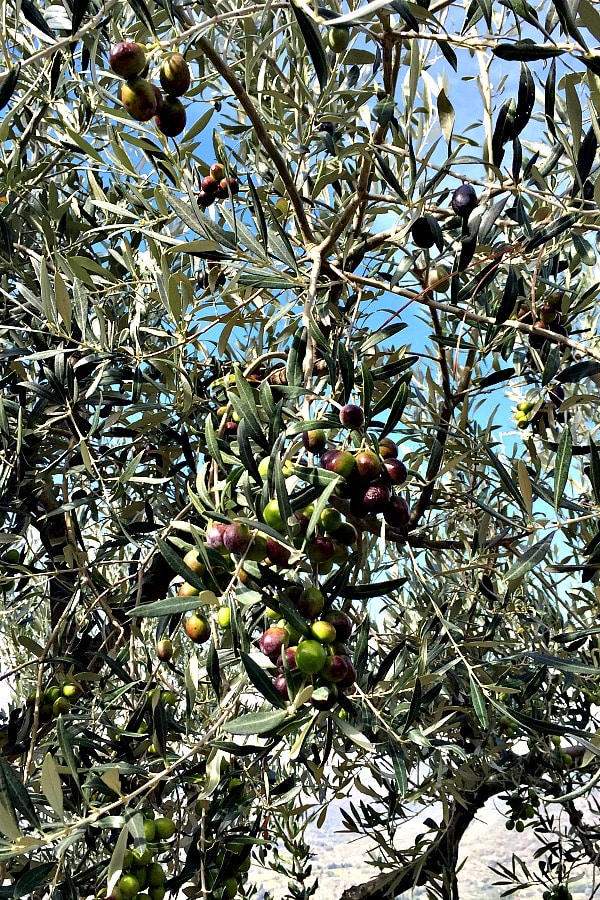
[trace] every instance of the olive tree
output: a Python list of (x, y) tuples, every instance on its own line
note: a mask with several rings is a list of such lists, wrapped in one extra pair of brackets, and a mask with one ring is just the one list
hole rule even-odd
[[(375, 841), (373, 879), (346, 889), (344, 899), (395, 897), (422, 885), (430, 897), (457, 898), (462, 836), (488, 800), (505, 801), (507, 829), (535, 829), (540, 851), (529, 865), (507, 858), (489, 875), (507, 890), (533, 885), (546, 898), (570, 898), (569, 886), (597, 864), (594, 788), (598, 780), (598, 511), (599, 507), (597, 277), (600, 15), (591, 0), (529, 3), (385, 0), (351, 3), (136, 0), (23, 0), (2, 7), (0, 262), (2, 393), (0, 397), (3, 684), (10, 694), (0, 734), (1, 897), (253, 897), (264, 867), (282, 874), (287, 896), (302, 900), (318, 890), (306, 825), (324, 825), (330, 800), (349, 797), (344, 826)], [(398, 825), (426, 812), (415, 846), (402, 846)], [(355, 795), (357, 778), (373, 787), (368, 796)]]

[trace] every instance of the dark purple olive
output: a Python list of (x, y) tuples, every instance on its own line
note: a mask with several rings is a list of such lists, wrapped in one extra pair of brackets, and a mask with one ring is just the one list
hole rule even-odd
[(283, 646), (288, 637), (288, 632), (283, 628), (279, 626), (272, 626), (264, 632), (259, 641), (259, 645), (262, 653), (272, 659), (276, 659), (280, 655)]
[(429, 220), (427, 216), (421, 216), (415, 220), (411, 228), (411, 234), (413, 242), (417, 247), (429, 249), (435, 244), (435, 236)]
[[(291, 669), (296, 669), (296, 646), (285, 647), (285, 655), (288, 667)], [(281, 669), (283, 669), (283, 657), (281, 652), (277, 659), (277, 666)]]
[(397, 485), (403, 484), (406, 481), (408, 473), (405, 465), (400, 459), (388, 459), (384, 461), (384, 467), (392, 484)]
[(337, 683), (337, 687), (342, 690), (351, 686), (355, 682), (356, 678), (356, 672), (353, 664), (348, 657), (346, 660), (348, 671), (345, 677), (338, 682)]
[(284, 674), (280, 674), (275, 677), (272, 682), (276, 690), (285, 700), (289, 700), (288, 690), (287, 686), (287, 682)]
[(246, 524), (238, 522), (233, 522), (227, 527), (223, 533), (223, 543), (227, 550), (237, 555), (242, 555), (247, 549), (250, 543), (251, 535), (250, 529)]
[(156, 127), (164, 134), (169, 137), (175, 137), (182, 133), (185, 129), (187, 120), (186, 110), (181, 101), (176, 97), (170, 96), (166, 96), (156, 113), (154, 120)]
[(212, 195), (216, 194), (218, 187), (218, 183), (211, 174), (202, 178), (200, 184), (201, 190), (205, 191), (207, 194)]
[(349, 637), (352, 631), (352, 621), (345, 613), (340, 610), (330, 610), (324, 617), (326, 621), (331, 623), (335, 628), (337, 640), (343, 642)]
[(329, 121), (325, 121), (318, 124), (317, 130), (325, 132), (332, 136), (334, 135), (335, 131), (335, 124)]
[(392, 527), (399, 528), (407, 527), (410, 517), (410, 509), (408, 503), (403, 497), (397, 496), (392, 496), (389, 502), (383, 511), (385, 522)]
[[(529, 345), (534, 349), (541, 349), (545, 344), (547, 339), (544, 336), (536, 334), (529, 334)], [(550, 329), (548, 325), (540, 320), (534, 321), (534, 327), (541, 330), (549, 331)]]
[(325, 562), (331, 559), (335, 553), (335, 546), (333, 542), (330, 538), (323, 536), (315, 536), (309, 543), (307, 547), (307, 554), (310, 560), (315, 563)]
[(348, 674), (348, 664), (350, 661), (347, 657), (336, 654), (327, 657), (325, 664), (319, 675), (328, 681), (335, 683), (341, 682)]
[(126, 79), (132, 79), (141, 75), (146, 65), (146, 56), (144, 47), (140, 44), (136, 42), (126, 41), (122, 41), (112, 47), (109, 57), (109, 65), (116, 74)]
[(472, 185), (468, 184), (463, 184), (454, 191), (451, 202), (451, 207), (455, 214), (466, 219), (476, 207), (478, 203), (477, 195)]
[(553, 384), (548, 387), (548, 398), (549, 402), (556, 407), (561, 405), (565, 398), (565, 393), (564, 389), (561, 384)]
[(387, 486), (383, 485), (371, 485), (365, 492), (362, 498), (362, 502), (368, 513), (382, 513), (388, 506), (390, 502), (390, 492)]
[(339, 418), (342, 425), (347, 428), (354, 429), (361, 429), (365, 420), (364, 411), (361, 406), (354, 404), (346, 404), (340, 409)]
[(269, 536), (266, 541), (266, 555), (271, 563), (278, 567), (283, 568), (287, 567), (289, 565), (290, 553), (289, 549)]
[(199, 205), (205, 208), (211, 205), (215, 200), (216, 195), (212, 194), (208, 194), (205, 190), (200, 190), (196, 195), (196, 199)]

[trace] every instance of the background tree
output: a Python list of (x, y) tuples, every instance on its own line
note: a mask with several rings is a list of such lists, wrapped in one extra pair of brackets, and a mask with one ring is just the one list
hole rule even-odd
[[(378, 875), (346, 892), (345, 899), (391, 897), (423, 884), (431, 897), (456, 897), (461, 837), (487, 799), (508, 797), (507, 828), (537, 830), (541, 853), (533, 869), (507, 865), (496, 873), (509, 889), (533, 883), (544, 897), (564, 898), (584, 865), (596, 865), (598, 828), (587, 815), (597, 780), (599, 458), (596, 442), (600, 347), (597, 336), (598, 116), (600, 105), (600, 17), (593, 3), (383, 2), (319, 6), (298, 2), (192, 4), (167, 0), (63, 0), (54, 4), (23, 1), (3, 7), (0, 93), (2, 357), (0, 410), (4, 683), (13, 691), (2, 731), (0, 770), (2, 897), (253, 896), (252, 868), (265, 865), (286, 875), (289, 897), (306, 898), (317, 890), (304, 830), (367, 771), (375, 795), (345, 812), (347, 829), (376, 838)], [(398, 846), (396, 826), (439, 801), (413, 848)]]

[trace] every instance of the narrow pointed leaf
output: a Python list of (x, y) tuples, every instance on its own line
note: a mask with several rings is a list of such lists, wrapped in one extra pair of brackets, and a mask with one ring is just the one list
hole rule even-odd
[(590, 466), (589, 477), (596, 502), (600, 502), (600, 454), (594, 441), (590, 437)]
[(338, 347), (338, 361), (342, 378), (343, 386), (343, 396), (342, 403), (347, 403), (354, 386), (354, 365), (353, 358), (341, 342)]
[(574, 226), (577, 222), (578, 217), (574, 214), (569, 214), (560, 217), (552, 226), (545, 226), (535, 231), (531, 238), (525, 243), (524, 248), (526, 252), (530, 252), (562, 234)]
[(51, 874), (58, 864), (55, 862), (46, 862), (27, 869), (18, 879), (15, 883), (10, 894), (11, 900), (17, 900), (20, 898), (30, 897), (40, 888), (49, 884), (51, 880)]
[(513, 267), (509, 266), (506, 283), (501, 301), (496, 314), (495, 320), (497, 324), (501, 324), (510, 318), (514, 310), (518, 294), (518, 277)]
[(554, 507), (557, 511), (567, 482), (570, 464), (572, 457), (572, 440), (571, 431), (568, 425), (564, 429), (560, 438), (557, 452), (555, 457), (554, 478)]
[(0, 110), (6, 106), (10, 100), (17, 86), (20, 72), (20, 63), (16, 63), (0, 81)]
[(562, 384), (571, 383), (576, 383), (586, 378), (590, 378), (600, 374), (600, 363), (592, 360), (579, 362), (572, 365), (563, 370), (555, 379)]
[(379, 435), (382, 437), (392, 432), (401, 419), (403, 413), (408, 400), (409, 393), (409, 389), (406, 382), (402, 382), (393, 400), (387, 420)]
[(260, 735), (276, 729), (288, 718), (288, 713), (284, 710), (270, 710), (265, 712), (260, 712), (243, 715), (229, 722), (224, 726), (224, 730), (228, 733), (236, 735), (251, 735), (255, 734)]
[(521, 509), (526, 510), (518, 485), (510, 475), (507, 470), (490, 448), (485, 447), (486, 451), (491, 461), (499, 476), (501, 481), (510, 497), (516, 502)]
[(416, 720), (420, 712), (422, 693), (421, 681), (417, 676), (410, 702), (409, 709), (407, 713), (406, 719), (402, 727), (402, 732), (406, 733), (411, 726)]
[(381, 152), (375, 147), (373, 151), (377, 166), (386, 182), (398, 195), (402, 200), (406, 200), (406, 195), (394, 173)]
[(437, 108), (441, 129), (446, 143), (450, 146), (455, 120), (455, 111), (451, 102), (442, 88), (438, 94), (437, 103)]
[(258, 226), (259, 232), (265, 253), (268, 254), (268, 231), (264, 211), (257, 191), (251, 177), (248, 177), (247, 181), (251, 196), (254, 216)]
[(42, 763), (41, 778), (41, 785), (42, 791), (56, 814), (62, 820), (64, 816), (64, 806), (62, 788), (61, 782), (56, 763), (51, 753), (47, 752)]
[(453, 48), (448, 42), (440, 40), (438, 42), (438, 46), (444, 56), (446, 60), (456, 73), (458, 66), (458, 61), (457, 56)]
[(21, 0), (21, 11), (24, 18), (32, 25), (40, 31), (53, 39), (55, 36), (53, 31), (49, 26), (43, 14), (31, 0)]
[(548, 70), (544, 92), (545, 104), (544, 111), (548, 128), (553, 137), (556, 137), (556, 131), (554, 122), (556, 94), (556, 60), (552, 60)]
[(473, 707), (479, 721), (483, 728), (488, 728), (488, 719), (484, 696), (478, 684), (472, 679), (470, 681), (470, 690)]
[(4, 804), (9, 808), (13, 806), (17, 810), (32, 824), (36, 826), (40, 826), (40, 819), (29, 794), (25, 787), (9, 762), (0, 758), (2, 793), (1, 800), (5, 803), (4, 794), (4, 789), (6, 789), (9, 798), (9, 802)]
[(374, 748), (372, 743), (366, 737), (366, 736), (347, 720), (341, 718), (334, 713), (330, 713), (330, 715), (341, 732), (361, 749), (367, 752), (371, 752)]
[(283, 708), (287, 705), (284, 699), (274, 687), (272, 680), (258, 664), (247, 653), (241, 652), (240, 656), (249, 679), (263, 697), (274, 706), (278, 708)]
[(525, 63), (521, 63), (518, 93), (514, 124), (514, 136), (518, 136), (530, 120), (535, 101), (535, 85), (530, 71)]
[(388, 747), (394, 771), (395, 778), (400, 796), (405, 796), (408, 790), (408, 778), (405, 760), (400, 750), (392, 739), (389, 741)]
[(409, 28), (417, 33), (419, 30), (419, 22), (411, 12), (409, 4), (403, 0), (391, 0), (389, 6), (399, 14)]
[(71, 21), (72, 25), (71, 30), (71, 34), (74, 35), (78, 30), (81, 25), (90, 5), (90, 0), (73, 0)]
[(370, 599), (376, 597), (382, 597), (388, 594), (392, 594), (406, 583), (407, 578), (405, 577), (391, 579), (384, 581), (367, 584), (351, 585), (344, 589), (340, 594), (343, 598), (362, 599)]
[(365, 672), (368, 660), (368, 644), (370, 629), (370, 619), (368, 613), (363, 620), (357, 631), (357, 636), (355, 648), (355, 665), (357, 676), (360, 679)]
[(329, 67), (320, 34), (313, 20), (305, 13), (303, 9), (292, 1), (291, 6), (296, 18), (306, 46), (309, 55), (314, 66), (321, 91), (323, 91), (327, 85), (329, 77)]
[(553, 0), (553, 4), (557, 13), (562, 26), (566, 33), (580, 43), (580, 44), (586, 51), (588, 48), (584, 38), (575, 21), (569, 0)]
[(59, 715), (56, 721), (56, 728), (59, 745), (65, 761), (78, 791), (81, 794), (77, 765), (71, 742), (71, 737), (66, 728), (63, 716)]
[(515, 562), (506, 575), (506, 582), (515, 582), (519, 580), (530, 571), (544, 559), (549, 551), (555, 534), (553, 533), (537, 543), (530, 548)]
[(151, 35), (155, 35), (154, 24), (152, 17), (145, 0), (127, 0), (128, 4), (131, 8), (138, 19), (143, 23), (150, 33)]

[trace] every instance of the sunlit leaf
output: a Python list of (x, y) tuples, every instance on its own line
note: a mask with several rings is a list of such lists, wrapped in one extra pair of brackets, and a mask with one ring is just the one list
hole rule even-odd
[(57, 766), (50, 752), (45, 755), (42, 765), (41, 776), (41, 788), (52, 808), (61, 821), (64, 815), (64, 806), (62, 788), (61, 782)]
[(284, 710), (272, 710), (265, 712), (248, 713), (230, 721), (224, 726), (224, 730), (228, 733), (238, 735), (262, 735), (277, 729), (283, 724), (288, 716), (288, 712)]
[(545, 559), (551, 547), (555, 534), (551, 534), (528, 549), (511, 567), (506, 575), (506, 581), (509, 583), (518, 581), (541, 562)]

